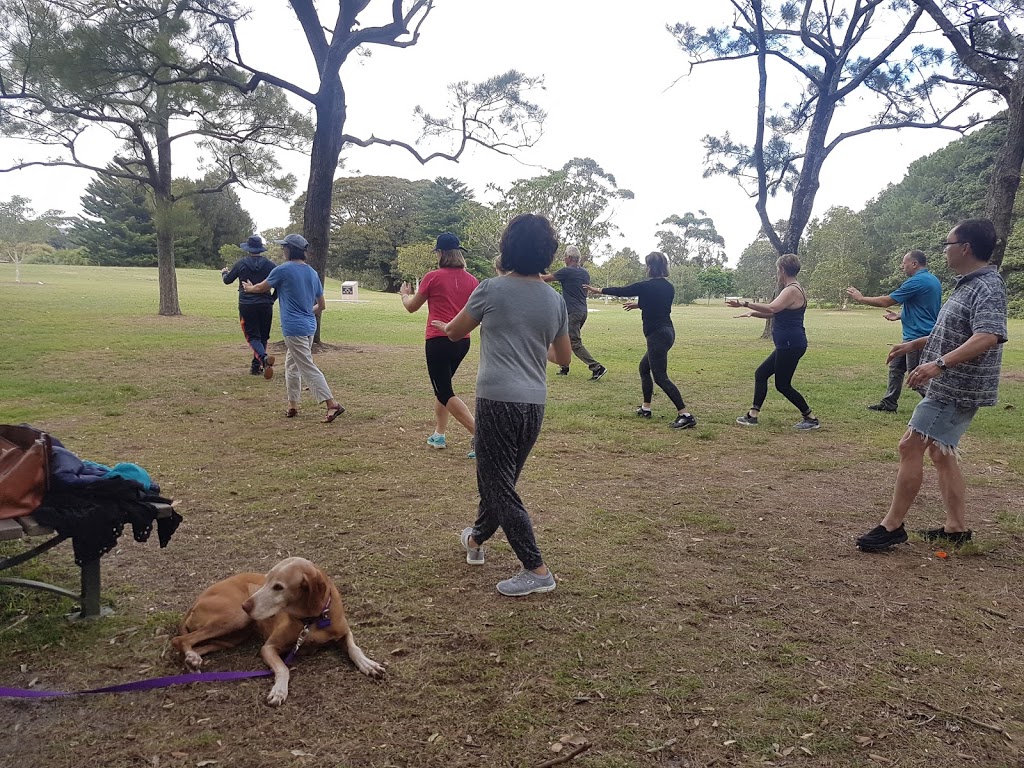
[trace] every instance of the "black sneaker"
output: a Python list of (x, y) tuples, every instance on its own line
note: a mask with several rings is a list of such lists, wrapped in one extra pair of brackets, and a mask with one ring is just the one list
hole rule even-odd
[(569, 366), (562, 366), (556, 375), (563, 376), (567, 376), (569, 373)]
[(897, 407), (893, 407), (881, 402), (880, 403), (874, 404), (867, 406), (868, 410), (879, 412), (889, 412), (893, 413), (897, 412)]
[(603, 366), (601, 366), (593, 372), (590, 381), (598, 381), (607, 373), (607, 369)]
[(857, 539), (857, 547), (864, 551), (877, 552), (886, 550), (893, 546), (906, 542), (908, 537), (903, 525), (892, 531), (888, 531), (884, 526), (880, 525)]
[(263, 369), (261, 364), (259, 360), (254, 358), (251, 364), (250, 371), (250, 375), (257, 376), (263, 374)]
[(652, 418), (652, 411), (649, 409), (645, 409), (641, 406), (638, 406), (636, 410), (636, 415), (639, 417), (648, 419)]
[(752, 416), (748, 412), (735, 420), (737, 424), (748, 426), (754, 426), (758, 424), (758, 417)]
[(689, 429), (697, 427), (697, 420), (692, 415), (686, 414), (680, 414), (676, 418), (669, 426), (674, 429)]
[(935, 529), (921, 530), (915, 532), (923, 539), (931, 542), (938, 541), (947, 542), (954, 545), (962, 545), (972, 540), (973, 532), (969, 530), (961, 532), (946, 532), (943, 527)]

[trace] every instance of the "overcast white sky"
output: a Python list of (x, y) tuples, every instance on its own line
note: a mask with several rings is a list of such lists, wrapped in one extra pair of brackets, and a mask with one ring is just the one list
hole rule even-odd
[[(731, 20), (726, 0), (695, 2), (644, 0), (626, 5), (608, 0), (519, 0), (510, 3), (479, 0), (438, 0), (416, 46), (405, 49), (374, 47), (370, 58), (350, 60), (343, 71), (349, 106), (346, 133), (412, 140), (419, 136), (411, 111), (418, 104), (435, 113), (444, 109), (449, 81), (480, 80), (512, 68), (545, 78), (545, 90), (536, 96), (549, 115), (541, 142), (518, 155), (521, 162), (482, 150), (471, 150), (458, 164), (437, 160), (423, 167), (400, 148), (350, 148), (345, 173), (384, 174), (414, 179), (447, 176), (462, 179), (481, 196), (488, 181), (501, 185), (543, 172), (542, 168), (557, 168), (573, 157), (592, 157), (637, 197), (619, 203), (614, 218), (621, 231), (611, 244), (645, 253), (655, 247), (658, 223), (669, 215), (704, 209), (724, 236), (731, 265), (760, 229), (752, 202), (732, 179), (703, 179), (701, 136), (729, 131), (749, 143), (756, 104), (756, 75), (751, 61), (706, 65), (668, 87), (689, 69), (685, 58), (664, 25), (687, 20), (701, 27)], [(957, 136), (949, 131), (888, 131), (853, 139), (834, 153), (825, 166), (815, 213), (837, 204), (858, 208), (888, 183), (901, 180), (910, 161), (937, 149)], [(260, 1), (242, 32), (245, 57), (275, 73), (290, 72), (294, 82), (315, 89), (313, 65), (297, 22), (287, 4)], [(0, 199), (19, 193), (32, 199), (37, 210), (56, 208), (74, 214), (90, 174), (76, 169), (40, 168), (0, 176)], [(289, 204), (241, 190), (243, 203), (261, 228), (285, 225)], [(308, 176), (308, 156), (287, 152), (281, 162), (298, 177), (301, 192)], [(363, 25), (381, 23), (391, 3), (372, 0)], [(196, 174), (184, 152), (176, 156), (176, 175)], [(103, 166), (109, 158), (110, 148), (98, 144), (91, 161)], [(30, 153), (3, 140), (0, 152), (10, 156)], [(324, 17), (332, 24), (336, 3), (323, 1)], [(785, 215), (786, 206), (776, 202), (773, 219)]]

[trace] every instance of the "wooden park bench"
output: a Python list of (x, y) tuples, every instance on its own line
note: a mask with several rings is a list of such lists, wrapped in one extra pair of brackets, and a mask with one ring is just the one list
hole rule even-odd
[[(100, 557), (81, 565), (81, 592), (77, 593), (54, 585), (32, 580), (6, 577), (0, 578), (0, 585), (20, 586), (47, 591), (77, 600), (81, 608), (77, 618), (99, 617), (102, 613), (100, 603), (101, 592)], [(58, 545), (68, 537), (38, 523), (32, 515), (0, 520), (0, 542), (38, 536), (52, 536), (48, 540), (27, 551), (5, 558), (0, 558), (0, 572), (30, 560)], [(153, 503), (152, 507), (156, 510), (156, 519), (170, 518), (173, 510), (169, 504)]]

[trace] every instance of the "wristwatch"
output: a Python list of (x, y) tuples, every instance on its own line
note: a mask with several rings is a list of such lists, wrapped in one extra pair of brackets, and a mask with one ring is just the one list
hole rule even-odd
[(948, 367), (942, 357), (938, 357), (934, 362), (938, 368), (942, 371), (948, 370)]

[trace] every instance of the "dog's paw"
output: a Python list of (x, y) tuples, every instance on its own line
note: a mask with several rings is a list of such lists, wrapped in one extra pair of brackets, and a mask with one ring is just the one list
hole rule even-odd
[(271, 706), (279, 706), (283, 704), (287, 698), (288, 692), (287, 685), (281, 685), (275, 684), (267, 697), (267, 703)]
[(375, 679), (382, 679), (385, 675), (385, 668), (380, 664), (364, 655), (358, 666), (359, 671), (368, 676)]
[(194, 671), (199, 670), (202, 665), (203, 661), (200, 655), (194, 651), (190, 651), (184, 655), (184, 664), (190, 669)]

